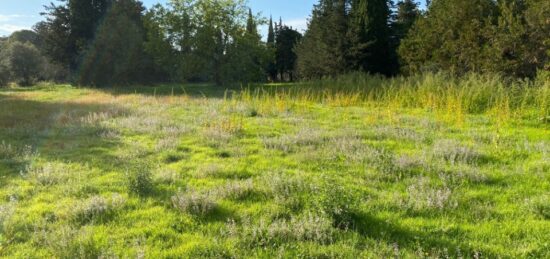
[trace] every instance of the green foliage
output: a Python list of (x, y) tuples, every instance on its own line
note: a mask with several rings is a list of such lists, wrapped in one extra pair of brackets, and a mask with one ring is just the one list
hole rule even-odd
[(259, 22), (245, 5), (243, 1), (235, 0), (212, 1), (194, 0), (183, 0), (179, 1), (173, 1), (169, 7), (156, 6), (147, 15), (147, 26), (155, 29), (149, 34), (148, 52), (158, 54), (155, 61), (167, 70), (173, 80), (182, 81), (212, 81), (218, 84), (237, 82), (264, 81), (266, 77), (264, 69), (269, 55), (266, 46), (262, 43), (255, 27)]
[(299, 32), (285, 25), (279, 25), (276, 36), (275, 51), (275, 66), (276, 70), (279, 75), (280, 80), (285, 81), (293, 81), (295, 78), (294, 71), (295, 73), (295, 66), (297, 58), (295, 51), (295, 47), (300, 40), (301, 40), (302, 36)]
[(368, 72), (389, 75), (394, 73), (393, 47), (390, 40), (392, 31), (389, 26), (390, 12), (388, 0), (351, 0), (350, 23), (349, 27), (350, 49), (349, 58), (351, 61), (353, 69)]
[(424, 18), (420, 18), (410, 32), (408, 37), (403, 41), (399, 51), (401, 58), (405, 64), (404, 69), (412, 73), (428, 70), (444, 70), (459, 74), (463, 74), (469, 71), (483, 72), (483, 64), (484, 50), (490, 40), (484, 34), (486, 26), (491, 22), (496, 12), (496, 7), (493, 1), (487, 0), (443, 0), (433, 2)]
[(340, 0), (321, 0), (318, 4), (314, 6), (313, 12), (309, 22), (308, 28), (301, 43), (297, 46), (296, 51), (298, 57), (297, 68), (299, 75), (304, 78), (319, 78), (325, 76), (332, 76), (337, 75), (346, 71), (348, 67), (348, 62), (346, 54), (346, 39), (348, 19), (346, 9), (346, 1)]
[[(31, 86), (39, 77), (44, 63), (44, 59), (39, 51), (35, 46), (28, 42), (27, 43), (15, 42), (11, 42), (7, 44), (6, 50), (2, 50), (0, 63), (1, 61), (3, 63), (4, 69), (0, 68), (0, 69), (9, 71), (10, 79), (15, 81), (23, 86)], [(7, 74), (5, 71), (3, 75)]]
[(326, 76), (334, 76), (351, 71), (363, 71), (372, 73), (388, 75), (395, 74), (396, 66), (395, 44), (392, 44), (392, 31), (390, 25), (390, 2), (386, 0), (321, 0), (314, 8), (307, 31), (302, 41), (296, 49), (298, 57), (298, 71), (303, 78), (320, 78)]
[(119, 0), (114, 2), (109, 10), (105, 15), (104, 19), (99, 27), (94, 40), (90, 47), (83, 54), (83, 59), (80, 66), (77, 82), (81, 85), (99, 86), (120, 85), (126, 85), (134, 83), (148, 83), (155, 72), (152, 68), (152, 61), (145, 53), (143, 48), (144, 40), (144, 31), (141, 19), (142, 13), (144, 9), (140, 2), (132, 0)]
[(486, 72), (499, 73), (512, 77), (535, 77), (537, 70), (544, 68), (548, 61), (548, 43), (547, 36), (550, 31), (550, 27), (541, 14), (550, 10), (550, 5), (545, 1), (527, 1), (505, 0), (501, 1), (479, 0), (474, 1), (456, 0), (442, 0), (431, 4), (426, 14), (419, 19), (401, 45), (399, 50), (400, 56), (404, 63), (404, 71), (411, 73), (443, 70), (458, 74), (463, 74), (469, 72)]
[(4, 64), (0, 60), (0, 87), (6, 86), (9, 82), (9, 78), (10, 76), (9, 71), (6, 65)]

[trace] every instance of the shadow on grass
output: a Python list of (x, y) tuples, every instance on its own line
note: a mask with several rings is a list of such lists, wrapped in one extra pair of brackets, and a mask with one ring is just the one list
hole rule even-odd
[(209, 84), (181, 84), (177, 85), (144, 86), (109, 88), (101, 88), (97, 89), (116, 96), (131, 94), (136, 94), (148, 96), (156, 96), (160, 97), (188, 95), (188, 96), (198, 98), (204, 97), (205, 98), (215, 98), (220, 99), (230, 95), (234, 91), (239, 91), (244, 88), (247, 88), (244, 86), (242, 87), (238, 85), (220, 86), (216, 86)]
[(354, 221), (355, 225), (354, 230), (362, 236), (377, 240), (382, 240), (388, 243), (394, 243), (403, 248), (407, 248), (414, 251), (421, 247), (428, 253), (434, 251), (442, 253), (447, 253), (452, 258), (460, 255), (468, 257), (474, 257), (478, 255), (489, 258), (497, 258), (497, 256), (491, 252), (471, 247), (467, 244), (465, 239), (464, 243), (455, 241), (460, 239), (463, 234), (458, 230), (454, 231), (456, 238), (451, 239), (447, 237), (431, 233), (425, 233), (417, 231), (413, 231), (400, 226), (364, 213), (354, 215)]
[[(113, 106), (98, 104), (85, 104), (70, 102), (44, 102), (25, 99), (15, 96), (4, 95), (0, 91), (0, 132), (0, 141), (19, 149), (26, 146), (31, 147), (33, 152), (46, 161), (60, 161), (72, 163), (77, 163), (94, 167), (104, 171), (110, 170), (117, 161), (116, 157), (111, 154), (113, 149), (120, 144), (117, 139), (106, 139), (102, 137), (102, 132), (107, 129), (100, 126), (87, 123), (81, 123), (80, 119), (92, 112), (101, 112), (107, 110)], [(5, 184), (14, 177), (18, 176), (30, 161), (19, 156), (0, 160), (0, 168), (7, 168), (0, 178), (0, 184)]]

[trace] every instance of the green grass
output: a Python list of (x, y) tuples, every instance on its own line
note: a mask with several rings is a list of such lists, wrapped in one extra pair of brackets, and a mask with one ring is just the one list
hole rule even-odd
[(544, 258), (550, 256), (550, 165), (549, 82), (530, 83), (526, 82), (504, 83), (500, 79), (476, 77), (454, 79), (439, 75), (410, 78), (385, 79), (353, 75), (346, 78), (293, 85), (276, 85), (226, 89), (206, 85), (166, 86), (147, 88), (93, 90), (64, 86), (0, 89), (0, 256), (14, 258), (94, 258), (98, 257), (195, 258), (334, 258), (419, 257)]

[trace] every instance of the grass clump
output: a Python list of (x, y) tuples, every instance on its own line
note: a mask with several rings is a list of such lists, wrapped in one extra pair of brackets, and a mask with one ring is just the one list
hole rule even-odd
[(428, 178), (423, 177), (407, 187), (407, 203), (408, 208), (416, 211), (429, 210), (437, 210), (442, 211), (449, 209), (455, 208), (459, 205), (454, 197), (454, 193), (452, 189), (445, 185), (439, 187), (433, 186)]
[(28, 166), (25, 172), (25, 176), (27, 177), (37, 185), (42, 186), (50, 186), (62, 183), (67, 181), (71, 175), (71, 171), (66, 164), (54, 162), (54, 163), (49, 162), (42, 165), (37, 166), (33, 165)]
[(16, 207), (16, 202), (17, 201), (13, 200), (8, 203), (3, 205), (0, 205), (0, 234), (2, 234), (3, 233), (5, 224), (7, 224), (13, 215), (14, 215)]
[(240, 226), (234, 221), (229, 221), (226, 225), (225, 234), (234, 237), (238, 237), (244, 246), (249, 247), (266, 247), (279, 246), (287, 243), (300, 242), (313, 242), (321, 244), (328, 244), (333, 242), (335, 230), (332, 226), (332, 219), (323, 214), (310, 212), (306, 212), (296, 216), (293, 216), (289, 219), (279, 219), (272, 221), (261, 220), (256, 223), (245, 220)]
[(453, 164), (463, 163), (468, 164), (476, 164), (480, 162), (484, 159), (484, 156), (474, 149), (468, 146), (462, 144), (457, 141), (453, 140), (441, 140), (436, 142), (434, 146), (432, 151), (434, 156), (441, 158), (450, 163)]
[(114, 216), (114, 215), (118, 210), (122, 209), (126, 202), (125, 198), (119, 194), (114, 194), (108, 199), (102, 196), (94, 196), (84, 201), (76, 206), (74, 213), (74, 217), (77, 222), (84, 223), (104, 222)]
[(213, 196), (215, 196), (210, 192), (200, 192), (193, 190), (189, 190), (186, 192), (179, 192), (171, 198), (173, 206), (180, 211), (185, 212), (190, 214), (203, 216), (212, 213), (218, 206), (218, 205)]

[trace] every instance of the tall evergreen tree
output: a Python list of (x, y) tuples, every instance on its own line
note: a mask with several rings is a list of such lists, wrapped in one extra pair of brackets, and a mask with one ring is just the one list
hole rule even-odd
[(269, 24), (267, 40), (268, 46), (269, 44), (273, 45), (275, 42), (275, 33), (273, 25), (273, 21), (272, 17), (270, 17)]
[(399, 41), (405, 37), (408, 33), (410, 29), (421, 14), (418, 8), (418, 3), (413, 0), (402, 0), (397, 3), (397, 8), (393, 24), (394, 31), (396, 39)]
[(82, 85), (106, 86), (118, 84), (121, 85), (126, 85), (134, 83), (146, 83), (151, 81), (150, 77), (154, 75), (152, 67), (152, 59), (146, 55), (144, 48), (145, 33), (142, 18), (145, 9), (140, 1), (133, 0), (115, 0), (100, 25), (93, 41), (84, 53), (77, 77), (77, 82)]
[(349, 38), (351, 39), (350, 58), (352, 60), (354, 68), (363, 70), (368, 72), (389, 75), (393, 73), (394, 68), (392, 50), (392, 45), (390, 40), (391, 32), (389, 25), (390, 9), (388, 0), (353, 0), (351, 4), (351, 18), (349, 33)]
[(275, 30), (272, 17), (270, 16), (268, 32), (267, 41), (267, 46), (269, 55), (270, 55), (266, 70), (270, 79), (270, 80), (275, 81), (277, 80), (277, 76), (276, 55), (276, 48), (275, 44), (276, 36)]
[(258, 33), (256, 21), (251, 9), (249, 7), (249, 11), (247, 21), (247, 25), (246, 30), (249, 35), (257, 36), (259, 35)]
[(320, 0), (319, 4), (315, 5), (309, 21), (308, 28), (302, 40), (296, 49), (298, 58), (297, 63), (297, 70), (302, 77), (309, 78), (317, 78), (325, 76), (335, 76), (348, 70), (347, 49), (348, 13), (348, 2), (345, 0)]

